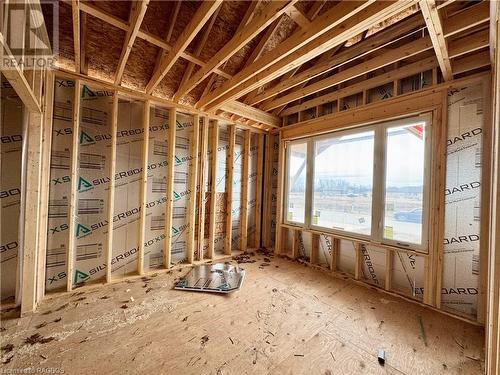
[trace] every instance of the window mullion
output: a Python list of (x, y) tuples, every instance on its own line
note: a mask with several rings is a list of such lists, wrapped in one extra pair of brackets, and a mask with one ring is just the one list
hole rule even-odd
[(383, 236), (383, 218), (385, 201), (384, 197), (385, 183), (385, 149), (386, 143), (385, 130), (384, 126), (378, 125), (375, 130), (374, 161), (372, 200), (372, 238), (378, 242), (382, 242)]
[(304, 226), (309, 229), (311, 227), (312, 209), (313, 182), (314, 170), (314, 139), (309, 139), (307, 143), (306, 171), (306, 175), (305, 208), (305, 215)]

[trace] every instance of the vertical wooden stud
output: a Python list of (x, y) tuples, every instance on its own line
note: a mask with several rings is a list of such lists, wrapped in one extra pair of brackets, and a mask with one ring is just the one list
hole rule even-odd
[(362, 273), (362, 259), (361, 244), (357, 242), (354, 243), (355, 255), (355, 278), (356, 280), (360, 280)]
[(285, 160), (285, 143), (282, 139), (281, 132), (280, 134), (279, 148), (278, 171), (277, 198), (276, 230), (275, 251), (276, 254), (281, 254), (282, 250), (282, 235), (281, 228), (283, 220), (283, 214), (284, 176), (286, 175), (284, 170)]
[(240, 251), (247, 251), (248, 239), (248, 191), (249, 171), (250, 141), (251, 135), (249, 130), (244, 130), (244, 134), (242, 156), (242, 167), (241, 178), (242, 182), (241, 191), (240, 232)]
[(333, 272), (337, 271), (337, 266), (339, 254), (340, 246), (340, 240), (332, 236), (331, 236), (330, 240), (331, 240), (332, 245), (332, 250), (330, 262), (330, 270)]
[(196, 209), (196, 191), (198, 171), (198, 161), (197, 154), (198, 156), (199, 130), (200, 116), (196, 114), (194, 117), (194, 121), (192, 133), (192, 141), (190, 145), (190, 155), (191, 159), (189, 176), (188, 187), (190, 194), (188, 205), (188, 219), (189, 227), (187, 237), (187, 259), (188, 263), (192, 264), (194, 260), (195, 233)]
[(226, 177), (226, 221), (226, 235), (224, 243), (224, 252), (227, 256), (231, 254), (232, 238), (232, 204), (233, 182), (234, 160), (235, 138), (235, 125), (228, 125), (229, 147), (226, 160), (227, 160), (226, 166), (227, 170)]
[(218, 148), (219, 132), (219, 128), (217, 120), (214, 120), (213, 131), (212, 130), (211, 141), (212, 155), (211, 164), (210, 199), (210, 210), (209, 233), (209, 246), (208, 255), (210, 259), (214, 259), (215, 249), (215, 240), (216, 218), (216, 207), (217, 195), (216, 191), (217, 179)]
[(386, 248), (385, 253), (386, 251), (385, 270), (385, 290), (390, 291), (392, 288), (392, 273), (393, 267), (394, 255), (392, 251)]
[(167, 200), (165, 210), (165, 232), (164, 255), (164, 266), (169, 269), (171, 265), (172, 226), (173, 208), (173, 194), (174, 172), (175, 159), (176, 129), (176, 108), (171, 108), (169, 112), (169, 122), (167, 144), (167, 168), (166, 175), (167, 179), (166, 188)]
[(299, 229), (293, 229), (292, 232), (293, 232), (292, 249), (292, 253), (291, 255), (292, 259), (297, 259), (299, 255), (300, 241), (300, 237), (301, 233)]
[(80, 114), (80, 99), (81, 83), (79, 80), (75, 80), (75, 88), (73, 102), (73, 119), (71, 161), (70, 172), (71, 188), (69, 206), (69, 235), (67, 261), (67, 291), (71, 291), (73, 288), (74, 262), (76, 247), (76, 214), (78, 209), (77, 204), (78, 167), (78, 150), (80, 132), (79, 128)]
[(313, 232), (312, 237), (312, 245), (311, 252), (310, 263), (314, 264), (318, 264), (319, 262), (319, 249), (320, 235)]
[(118, 118), (118, 106), (119, 100), (117, 91), (114, 91), (112, 112), (111, 135), (111, 144), (109, 172), (109, 176), (110, 180), (108, 194), (108, 227), (106, 253), (106, 281), (111, 283), (112, 273), (113, 240), (114, 221), (113, 223), (114, 215), (115, 185), (116, 163), (117, 140)]
[(198, 240), (197, 249), (198, 247), (199, 260), (203, 260), (204, 256), (205, 221), (206, 205), (206, 196), (207, 164), (208, 137), (209, 123), (209, 117), (204, 117), (203, 125), (201, 134), (200, 153), (200, 172), (199, 192), (198, 222)]
[(143, 135), (144, 135), (142, 149), (142, 162), (141, 185), (140, 206), (141, 208), (139, 226), (139, 247), (137, 269), (138, 275), (143, 275), (144, 273), (145, 240), (145, 236), (147, 193), (148, 167), (149, 139), (150, 106), (150, 102), (149, 100), (144, 103), (143, 108), (142, 125), (144, 130)]
[[(263, 174), (264, 144), (264, 134), (257, 134), (258, 140), (258, 145), (256, 166), (257, 173), (255, 193), (255, 197), (256, 201), (255, 206), (255, 227), (254, 238), (252, 242), (253, 247), (260, 248), (261, 244), (262, 220), (263, 222), (262, 213), (263, 199), (262, 194)], [(266, 189), (271, 190), (269, 185), (266, 185)]]

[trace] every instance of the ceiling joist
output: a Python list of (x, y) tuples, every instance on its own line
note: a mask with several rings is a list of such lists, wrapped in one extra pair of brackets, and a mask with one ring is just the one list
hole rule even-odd
[(203, 1), (189, 23), (178, 38), (165, 59), (154, 72), (152, 77), (146, 86), (146, 92), (150, 94), (181, 56), (183, 51), (184, 51), (216, 10), (221, 5), (222, 0), (207, 1)]
[(450, 60), (448, 53), (447, 43), (443, 33), (442, 23), (437, 9), (435, 0), (421, 0), (419, 4), (426, 23), (427, 27), (439, 64), (444, 80), (448, 81), (453, 79), (453, 77)]
[(126, 64), (130, 54), (144, 17), (150, 0), (142, 0), (140, 1), (136, 1), (132, 4), (132, 8), (130, 13), (129, 22), (130, 25), (127, 31), (121, 53), (115, 77), (115, 84), (120, 84), (122, 79)]
[(206, 65), (197, 72), (194, 75), (189, 81), (178, 90), (178, 97), (181, 97), (193, 89), (195, 86), (206, 78), (232, 56), (262, 31), (270, 25), (284, 13), (287, 9), (291, 7), (296, 0), (290, 1), (271, 1), (259, 15), (253, 18), (250, 24), (244, 27), (209, 60)]

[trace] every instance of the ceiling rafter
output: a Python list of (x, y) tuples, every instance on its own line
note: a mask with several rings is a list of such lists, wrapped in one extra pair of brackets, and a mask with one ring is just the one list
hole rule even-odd
[(453, 75), (448, 51), (447, 43), (444, 37), (442, 23), (436, 5), (435, 0), (422, 0), (419, 2), (421, 11), (424, 17), (427, 27), (433, 46), (444, 80), (448, 81), (453, 79)]
[(288, 8), (287, 12), (286, 13), (299, 27), (303, 29), (307, 29), (311, 25), (311, 21), (295, 6)]
[(132, 8), (130, 12), (129, 21), (129, 25), (130, 25), (125, 37), (122, 49), (121, 54), (115, 76), (115, 84), (120, 84), (122, 79), (126, 64), (130, 55), (132, 48), (136, 38), (145, 15), (149, 2), (149, 0), (142, 0), (132, 3)]
[(257, 87), (278, 77), (297, 66), (317, 56), (339, 44), (369, 27), (402, 11), (415, 3), (414, 1), (395, 1), (373, 2), (368, 1), (363, 3), (353, 2), (342, 2), (317, 18), (310, 30), (294, 34), (278, 47), (249, 67), (244, 69), (200, 101), (200, 107), (207, 109), (219, 106), (226, 102), (239, 97), (251, 91)]
[(80, 35), (80, 19), (79, 0), (72, 0), (71, 3), (72, 16), (73, 34), (73, 42), (75, 61), (75, 71), (79, 73), (81, 72), (81, 58)]
[(471, 28), (480, 24), (487, 22), (489, 19), (489, 1), (483, 1), (478, 4), (471, 6), (462, 11), (461, 11), (446, 19), (443, 26), (443, 33), (445, 37), (449, 37)]
[(371, 59), (341, 71), (338, 73), (314, 83), (301, 89), (295, 90), (286, 95), (273, 100), (261, 109), (270, 110), (323, 90), (351, 79), (401, 60), (415, 55), (430, 49), (433, 47), (430, 37), (424, 37), (392, 50), (388, 50), (384, 53)]
[[(198, 42), (194, 54), (195, 56), (199, 57), (208, 39), (208, 37), (211, 31), (219, 12), (221, 8), (220, 6), (214, 13), (211, 18), (209, 23), (207, 25), (206, 29), (205, 29), (201, 38)], [(189, 61), (184, 73), (179, 87), (182, 87), (189, 78), (190, 78), (195, 66), (195, 64)], [(175, 101), (179, 100), (178, 91), (173, 95), (173, 100)]]
[(407, 36), (412, 30), (419, 30), (426, 25), (421, 14), (417, 13), (404, 20), (393, 25), (371, 36), (366, 39), (347, 48), (339, 53), (332, 56), (321, 61), (322, 58), (312, 67), (301, 72), (286, 80), (282, 80), (277, 84), (267, 89), (246, 104), (253, 105), (273, 97), (283, 92), (339, 67), (389, 45), (399, 38)]
[(290, 1), (273, 1), (268, 4), (258, 16), (254, 17), (251, 23), (237, 32), (231, 40), (227, 43), (207, 62), (205, 66), (196, 72), (191, 79), (178, 89), (178, 98), (186, 94), (207, 77), (243, 47), (284, 13), (288, 8), (294, 4), (297, 0)]
[(178, 38), (172, 47), (167, 56), (153, 73), (152, 77), (146, 86), (146, 92), (150, 94), (181, 56), (182, 53), (196, 36), (200, 30), (210, 18), (217, 8), (222, 4), (222, 0), (203, 1), (189, 23)]
[[(166, 34), (164, 40), (166, 43), (170, 43), (171, 38), (177, 19), (182, 3), (181, 1), (177, 1), (174, 6), (170, 15), (169, 20), (169, 26)], [(166, 57), (168, 53), (166, 49), (162, 49), (158, 52), (154, 69), (155, 71), (158, 67)]]

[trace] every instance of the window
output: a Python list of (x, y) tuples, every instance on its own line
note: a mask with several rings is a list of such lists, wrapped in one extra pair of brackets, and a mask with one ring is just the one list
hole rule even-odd
[(305, 200), (307, 157), (307, 143), (303, 142), (301, 143), (292, 143), (288, 148), (287, 160), (288, 162), (287, 195), (286, 203), (287, 202), (286, 220), (289, 222), (304, 223), (305, 217)]
[(367, 126), (287, 143), (284, 220), (288, 223), (340, 235), (417, 250), (427, 250), (428, 190), (430, 162), (429, 154), (430, 144), (429, 131), (430, 119), (428, 115)]
[(314, 168), (312, 221), (313, 225), (367, 235), (371, 234), (372, 202), (373, 175), (374, 131), (367, 131), (335, 136), (314, 141)]
[(386, 132), (385, 195), (384, 226), (383, 237), (386, 239), (417, 244), (422, 244), (422, 239), (424, 188), (425, 130), (423, 124), (406, 125), (387, 128)]

